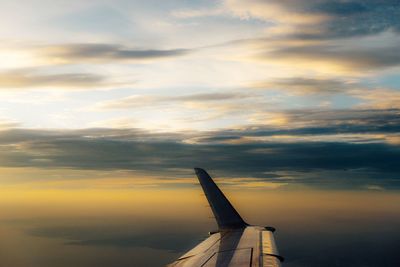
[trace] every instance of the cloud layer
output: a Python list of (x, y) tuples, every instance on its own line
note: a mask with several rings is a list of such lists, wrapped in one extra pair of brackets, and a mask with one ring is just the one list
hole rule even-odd
[(16, 130), (3, 130), (0, 136), (2, 165), (12, 167), (66, 168), (102, 170), (129, 170), (181, 177), (191, 175), (193, 166), (201, 166), (209, 169), (221, 176), (238, 177), (254, 177), (273, 182), (335, 187), (363, 188), (368, 184), (373, 184), (388, 188), (398, 188), (399, 182), (397, 175), (400, 170), (398, 163), (400, 156), (399, 136), (400, 124), (398, 110), (365, 110), (356, 112), (348, 111), (336, 113), (312, 111), (300, 113), (287, 112), (288, 120), (294, 122), (291, 127), (270, 129), (254, 126), (239, 130), (228, 130), (187, 134), (167, 133), (153, 134), (140, 130), (126, 130), (94, 129), (67, 131)]

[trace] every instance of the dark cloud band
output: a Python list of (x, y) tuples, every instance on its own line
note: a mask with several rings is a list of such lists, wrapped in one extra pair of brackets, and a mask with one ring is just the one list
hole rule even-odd
[[(24, 167), (92, 169), (97, 170), (116, 170), (121, 169), (155, 173), (160, 175), (183, 176), (191, 175), (192, 167), (201, 166), (216, 171), (219, 176), (238, 177), (256, 177), (273, 181), (323, 185), (327, 183), (331, 186), (344, 183), (347, 187), (362, 186), (373, 183), (381, 185), (385, 188), (396, 188), (400, 186), (398, 175), (400, 171), (400, 146), (382, 141), (370, 139), (365, 135), (377, 133), (381, 135), (396, 134), (399, 130), (398, 109), (386, 111), (343, 112), (335, 117), (341, 118), (329, 121), (330, 114), (307, 113), (293, 115), (298, 119), (305, 116), (303, 124), (316, 123), (320, 126), (268, 130), (255, 127), (238, 131), (221, 131), (191, 134), (153, 134), (142, 131), (131, 130), (91, 129), (76, 131), (59, 131), (6, 130), (0, 133), (0, 154), (3, 166)], [(357, 135), (356, 141), (349, 142), (345, 140), (332, 142), (322, 141), (317, 138), (294, 142), (277, 139), (268, 141), (261, 139), (270, 136), (288, 135), (309, 136), (344, 134), (351, 133)], [(360, 124), (364, 119), (366, 124)], [(240, 142), (244, 138), (248, 141)]]
[(55, 57), (68, 62), (73, 61), (89, 60), (90, 61), (99, 61), (101, 62), (111, 60), (117, 61), (122, 60), (130, 61), (139, 60), (150, 60), (166, 58), (172, 58), (182, 56), (194, 51), (190, 49), (168, 49), (164, 50), (152, 49), (133, 49), (118, 45), (112, 44), (64, 44), (57, 46), (49, 46), (44, 48), (43, 51), (47, 56)]

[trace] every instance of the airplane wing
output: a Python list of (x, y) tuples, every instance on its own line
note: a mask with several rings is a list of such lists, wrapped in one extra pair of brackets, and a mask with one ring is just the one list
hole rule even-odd
[(183, 255), (176, 261), (166, 266), (169, 267), (266, 267), (280, 267), (283, 259), (279, 254), (274, 239), (273, 233), (275, 229), (271, 227), (265, 227), (251, 226), (244, 221), (205, 170), (199, 168), (195, 168), (196, 174), (198, 178), (215, 217), (219, 228), (218, 232), (213, 234), (194, 248)]

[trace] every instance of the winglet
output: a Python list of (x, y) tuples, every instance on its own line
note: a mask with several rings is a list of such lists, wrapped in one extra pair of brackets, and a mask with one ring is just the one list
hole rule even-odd
[(220, 230), (232, 229), (243, 228), (248, 225), (242, 218), (222, 192), (215, 183), (205, 170), (198, 168), (194, 168), (195, 171), (201, 185), (208, 201), (210, 205), (217, 222)]

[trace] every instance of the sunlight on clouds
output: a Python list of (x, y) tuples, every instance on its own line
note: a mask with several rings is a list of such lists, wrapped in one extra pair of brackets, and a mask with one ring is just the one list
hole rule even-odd
[(349, 88), (356, 88), (360, 85), (351, 80), (343, 80), (331, 78), (318, 77), (312, 78), (293, 77), (291, 78), (277, 78), (275, 79), (257, 82), (250, 85), (251, 88), (269, 90), (277, 90), (282, 91), (288, 94), (292, 95), (323, 94), (331, 94), (340, 93), (349, 90)]
[(0, 131), (2, 130), (14, 128), (19, 126), (19, 123), (18, 122), (6, 119), (1, 119), (0, 117)]
[(198, 182), (192, 177), (188, 178), (174, 178), (166, 179), (166, 177), (160, 177), (148, 174), (140, 173), (133, 171), (125, 171), (121, 170), (111, 171), (85, 170), (63, 169), (56, 169), (50, 168), (46, 169), (30, 167), (20, 168), (3, 168), (0, 168), (1, 177), (0, 182), (5, 190), (6, 186), (8, 190), (61, 190), (79, 190), (83, 189), (92, 190), (121, 190), (133, 188), (137, 189), (156, 188), (162, 188), (169, 185), (174, 186), (192, 186)]
[(38, 66), (36, 65), (40, 64), (40, 60), (36, 57), (28, 50), (29, 51), (22, 49), (18, 50), (10, 49), (5, 49), (1, 47), (0, 48), (0, 59), (1, 57), (0, 66), (0, 70), (4, 70), (17, 68), (21, 68), (33, 66)]
[(386, 141), (390, 144), (396, 145), (400, 145), (400, 135), (396, 134), (392, 135), (389, 135), (385, 136)]
[(23, 69), (25, 70), (17, 70), (6, 72), (0, 73), (0, 88), (4, 89), (21, 88), (33, 88), (37, 87), (42, 88), (50, 87), (55, 88), (81, 88), (99, 86), (103, 81), (103, 77), (97, 75), (86, 73), (73, 73), (51, 74), (44, 74), (38, 73), (32, 70)]
[(336, 77), (350, 74), (354, 76), (360, 75), (364, 75), (354, 68), (354, 64), (350, 62), (347, 63), (340, 59), (331, 58), (327, 59), (323, 57), (313, 56), (312, 61), (308, 56), (298, 55), (294, 53), (288, 55), (283, 53), (280, 55), (275, 54), (277, 51), (266, 52), (262, 52), (258, 54), (253, 55), (251, 59), (257, 62), (264, 62), (274, 66), (274, 68), (280, 68), (284, 69), (288, 67), (295, 68), (297, 69), (296, 73), (311, 73), (314, 75), (318, 75), (331, 76)]
[(289, 119), (286, 114), (282, 113), (270, 113), (266, 112), (268, 113), (263, 113), (255, 114), (250, 118), (250, 122), (257, 124), (269, 125), (274, 126), (284, 126), (288, 124), (289, 123)]
[[(328, 17), (320, 14), (302, 14), (298, 12), (292, 11), (289, 10), (285, 7), (278, 1), (269, 1), (269, 2), (257, 0), (246, 1), (240, 0), (225, 0), (225, 7), (232, 11), (233, 14), (238, 16), (244, 19), (252, 18), (256, 18), (268, 21), (276, 22), (286, 24), (295, 25), (310, 24), (314, 24), (322, 22), (328, 19)], [(295, 6), (297, 3), (291, 3)]]
[(384, 88), (376, 88), (378, 89), (366, 90), (350, 90), (349, 93), (350, 94), (365, 101), (361, 104), (359, 106), (363, 108), (367, 107), (379, 109), (396, 109), (400, 108), (400, 91), (396, 90), (392, 90)]
[(285, 183), (277, 181), (273, 182), (260, 179), (255, 179), (251, 177), (244, 177), (240, 178), (228, 178), (230, 179), (219, 178), (215, 179), (217, 183), (221, 185), (222, 186), (227, 186), (231, 187), (231, 190), (240, 189), (240, 188), (245, 189), (243, 188), (250, 189), (262, 189), (271, 190), (280, 188), (284, 187), (288, 185), (288, 183)]

